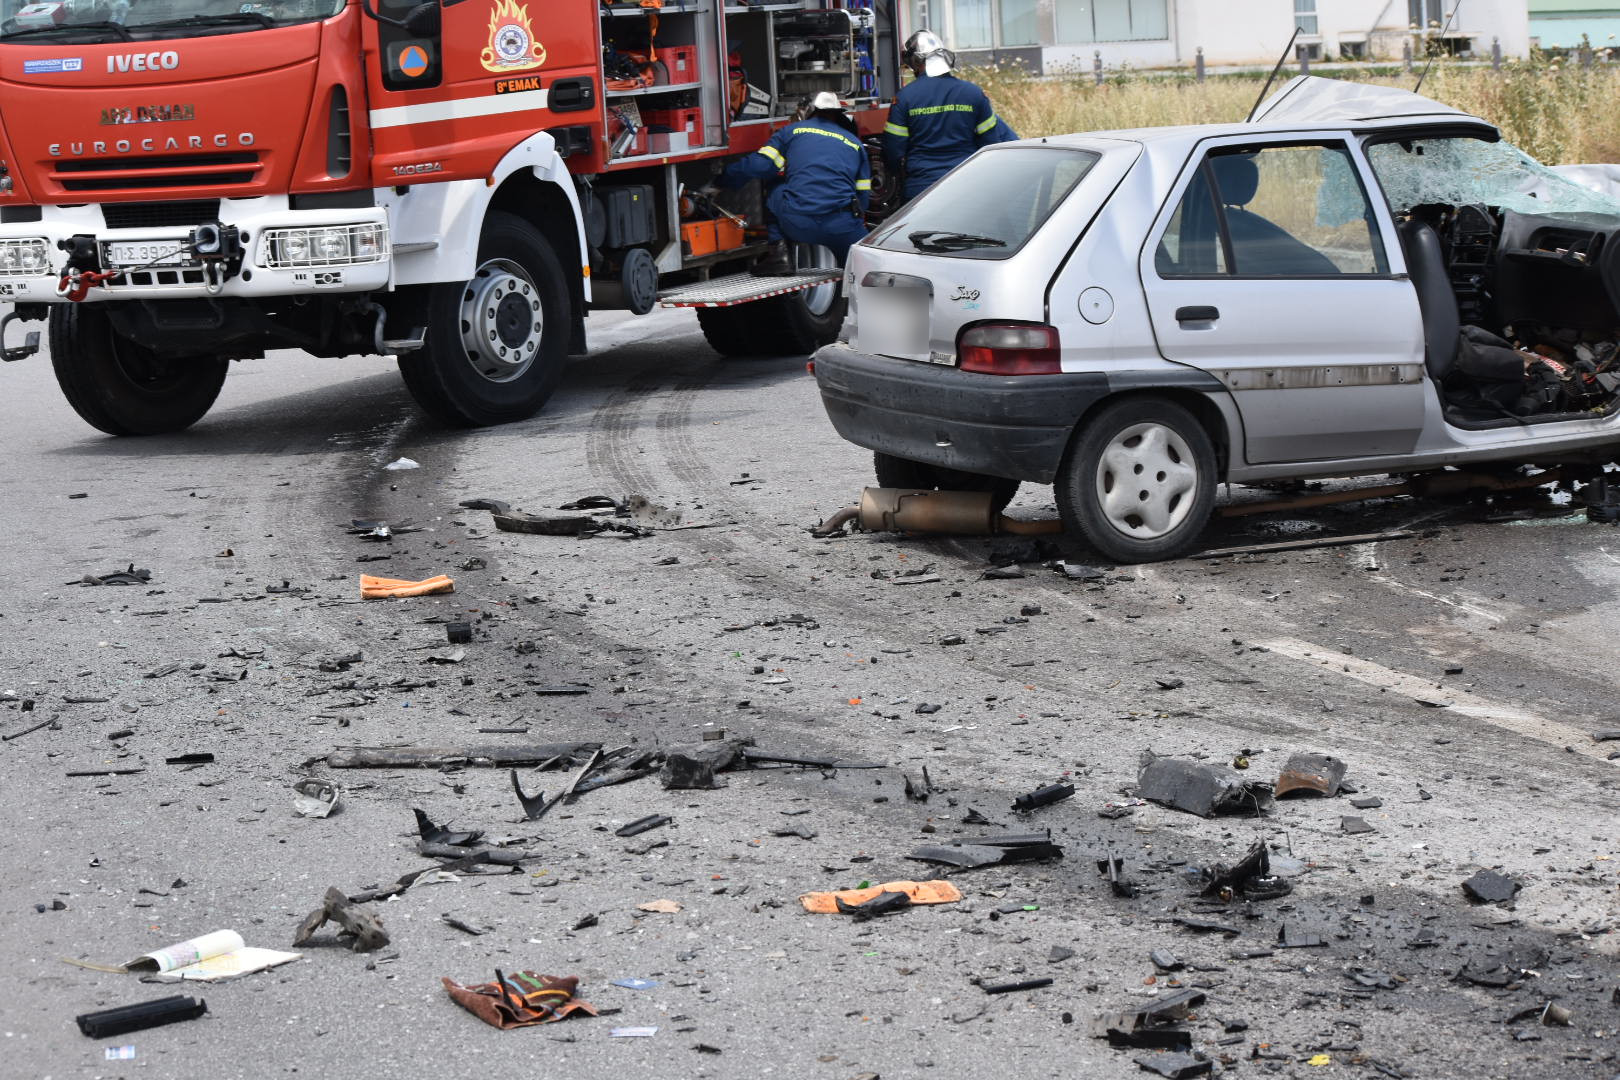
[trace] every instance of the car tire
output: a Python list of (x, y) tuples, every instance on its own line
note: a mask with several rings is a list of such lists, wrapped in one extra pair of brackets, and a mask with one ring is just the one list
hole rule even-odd
[[(763, 357), (806, 356), (837, 339), (847, 308), (840, 282), (827, 285), (722, 308), (697, 308), (698, 321), (707, 341), (717, 352), (726, 357)], [(798, 266), (834, 265), (830, 249), (803, 244), (794, 246), (794, 258)]]
[(96, 429), (117, 437), (165, 434), (184, 430), (202, 418), (216, 401), (226, 377), (229, 361), (214, 357), (169, 357), (117, 335), (107, 314), (95, 304), (74, 303), (54, 305), (49, 320), (49, 342), (54, 373), (67, 401), (79, 416)]
[(879, 487), (958, 491), (983, 491), (992, 493), (992, 510), (998, 514), (1010, 504), (1020, 488), (1020, 481), (946, 468), (878, 452), (874, 456), (874, 470)]
[(1120, 563), (1140, 563), (1175, 558), (1194, 549), (1211, 515), (1218, 478), (1213, 444), (1207, 432), (1190, 411), (1178, 404), (1160, 398), (1140, 397), (1117, 400), (1081, 422), (1055, 483), (1056, 502), (1066, 528), (1081, 535), (1098, 552)]
[(480, 240), (477, 271), (466, 283), (433, 285), (428, 296), (426, 341), (422, 348), (399, 356), (400, 372), (415, 401), (428, 413), (450, 427), (478, 427), (524, 420), (538, 413), (555, 390), (565, 366), (570, 334), (570, 300), (560, 263), (540, 231), (517, 215), (496, 211), (487, 217)]

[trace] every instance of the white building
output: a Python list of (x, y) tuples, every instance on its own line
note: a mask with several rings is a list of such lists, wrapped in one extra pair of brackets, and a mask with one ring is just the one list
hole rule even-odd
[(1017, 59), (1042, 72), (1065, 66), (1089, 67), (1098, 51), (1107, 67), (1161, 68), (1190, 66), (1200, 46), (1208, 66), (1274, 64), (1296, 26), (1301, 29), (1299, 43), (1316, 60), (1400, 58), (1403, 40), (1415, 39), (1414, 25), (1426, 36), (1438, 37), (1449, 13), (1456, 12), (1444, 37), (1450, 51), (1488, 55), (1495, 39), (1507, 56), (1525, 56), (1529, 46), (1528, 0), (909, 0), (913, 27), (926, 26), (940, 33), (967, 63)]

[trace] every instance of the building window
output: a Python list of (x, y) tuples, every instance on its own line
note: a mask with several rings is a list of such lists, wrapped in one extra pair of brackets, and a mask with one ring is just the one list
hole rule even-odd
[(1059, 44), (1125, 41), (1168, 40), (1167, 0), (1056, 0), (1056, 37)]
[(1038, 45), (1040, 41), (1037, 7), (1039, 0), (1000, 0), (1000, 45), (1004, 47)]
[(1318, 19), (1316, 12), (1316, 0), (1294, 0), (1294, 12), (1296, 26), (1301, 34), (1314, 36), (1319, 33)]
[(1447, 14), (1443, 0), (1409, 0), (1409, 20), (1411, 25), (1421, 29), (1430, 29), (1437, 30), (1445, 25)]

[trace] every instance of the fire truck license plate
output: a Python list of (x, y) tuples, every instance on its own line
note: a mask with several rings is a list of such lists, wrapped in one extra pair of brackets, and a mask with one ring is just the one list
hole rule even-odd
[(105, 244), (105, 261), (112, 266), (126, 268), (149, 265), (158, 266), (181, 265), (187, 261), (184, 241), (177, 239), (147, 241), (112, 241)]

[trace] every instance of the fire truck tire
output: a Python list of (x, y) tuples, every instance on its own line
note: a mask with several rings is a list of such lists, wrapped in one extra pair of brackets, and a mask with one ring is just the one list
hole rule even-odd
[(108, 434), (120, 436), (156, 435), (181, 431), (202, 418), (216, 401), (227, 373), (229, 361), (210, 357), (172, 357), (117, 336), (106, 314), (94, 304), (55, 304), (49, 321), (49, 342), (55, 378), (71, 406), (85, 422)]
[[(724, 308), (697, 308), (699, 324), (712, 348), (727, 357), (806, 356), (836, 339), (845, 317), (846, 305), (840, 284), (832, 284)], [(794, 258), (798, 266), (821, 266), (836, 265), (829, 249), (802, 244), (795, 245)]]
[(434, 286), (428, 299), (427, 334), (423, 348), (400, 356), (398, 363), (408, 390), (425, 411), (450, 427), (472, 427), (508, 423), (534, 416), (554, 392), (566, 363), (570, 329), (570, 302), (560, 263), (542, 234), (527, 221), (506, 212), (493, 212), (486, 219), (479, 247), (479, 265), (472, 279), (463, 284)]

